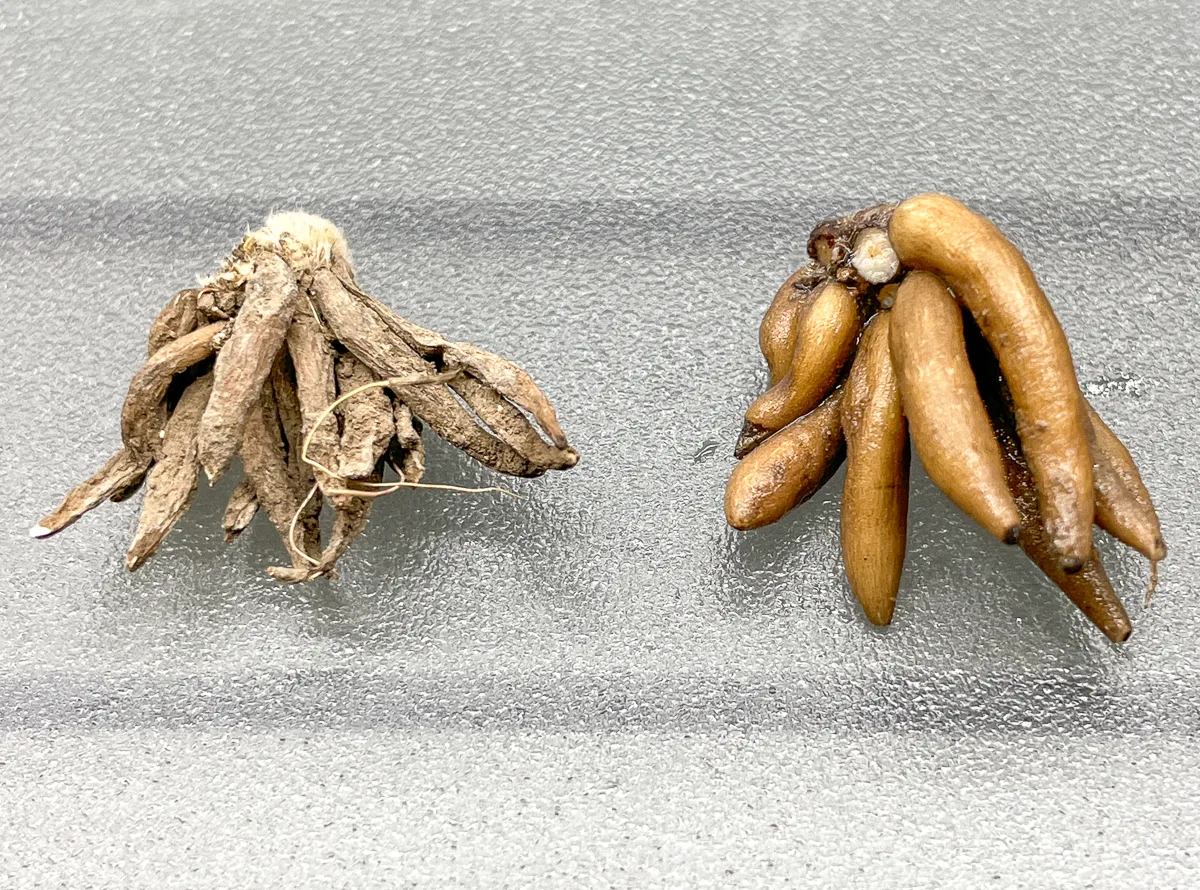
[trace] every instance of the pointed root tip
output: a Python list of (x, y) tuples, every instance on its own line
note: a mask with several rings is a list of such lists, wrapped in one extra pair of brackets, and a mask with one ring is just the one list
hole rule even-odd
[(739, 512), (726, 510), (726, 523), (732, 528), (738, 531), (750, 531), (762, 527), (768, 523), (764, 523), (761, 518), (756, 516), (743, 514)]
[(54, 530), (46, 527), (39, 523), (31, 527), (28, 532), (30, 537), (36, 539), (44, 538), (54, 533)]
[(125, 561), (125, 565), (128, 571), (133, 572), (139, 569), (145, 563), (145, 558), (134, 554), (129, 554)]
[(563, 452), (561, 463), (561, 469), (570, 469), (574, 467), (578, 464), (580, 457), (579, 453), (574, 447), (566, 447)]
[(1123, 644), (1131, 637), (1133, 631), (1131, 626), (1127, 621), (1119, 624), (1117, 626), (1105, 629), (1106, 636), (1115, 644)]
[(867, 618), (873, 626), (880, 628), (886, 627), (891, 624), (894, 610), (889, 610), (877, 613), (864, 610)]
[(744, 424), (734, 448), (734, 457), (739, 460), (745, 457), (767, 438), (771, 435), (772, 431), (766, 429), (747, 420)]

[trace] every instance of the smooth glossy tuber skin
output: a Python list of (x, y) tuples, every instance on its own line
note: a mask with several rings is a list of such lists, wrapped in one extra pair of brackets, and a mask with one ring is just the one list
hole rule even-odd
[(1069, 574), (1064, 571), (1051, 544), (1038, 508), (1038, 496), (1031, 470), (1024, 458), (1020, 445), (1009, 421), (998, 417), (996, 435), (1001, 447), (1007, 479), (1022, 518), (1019, 542), (1026, 554), (1109, 639), (1116, 643), (1124, 642), (1132, 633), (1131, 622), (1106, 573), (1098, 553), (1093, 548), (1081, 569)]
[(814, 264), (810, 264), (794, 272), (779, 289), (760, 324), (759, 333), (759, 346), (768, 366), (770, 386), (775, 386), (790, 368), (795, 350), (796, 338), (800, 320), (811, 306), (827, 276), (827, 272)]
[(960, 508), (997, 539), (1016, 544), (1021, 520), (1006, 483), (1001, 456), (969, 362), (963, 333), (962, 310), (940, 279), (930, 272), (910, 272), (899, 287), (891, 313), (889, 344), (913, 446), (932, 481)]
[(904, 266), (936, 272), (971, 312), (998, 359), (1015, 403), (1018, 433), (1037, 486), (1046, 531), (1065, 572), (1080, 571), (1092, 550), (1091, 529), (1094, 512), (1094, 485), (1087, 429), (1070, 352), (1064, 333), (1023, 256), (992, 223), (947, 195), (931, 194), (913, 197), (897, 206), (888, 227), (889, 237)]
[(778, 430), (810, 411), (830, 392), (840, 376), (842, 368), (853, 353), (861, 323), (859, 307), (855, 297), (842, 283), (830, 282), (821, 288), (810, 308), (799, 321), (792, 365), (778, 383), (752, 403), (745, 415), (747, 429), (769, 431)]
[(1148, 492), (1129, 452), (1089, 403), (1083, 403), (1088, 417), (1093, 452), (1096, 489), (1096, 524), (1119, 540), (1143, 554), (1153, 565), (1167, 556), (1167, 549), (1162, 536), (1159, 520)]
[(771, 436), (736, 466), (727, 484), (725, 495), (725, 515), (730, 526), (740, 530), (754, 529), (773, 523), (814, 494), (840, 465), (844, 450), (841, 423), (842, 389), (837, 389), (814, 410)]
[(845, 385), (842, 422), (846, 443), (846, 472), (841, 509), (841, 540), (844, 564), (849, 583), (870, 621), (879, 626), (890, 624), (903, 569), (906, 544), (910, 461), (908, 438), (897, 379), (890, 356), (889, 337), (890, 313), (882, 310), (868, 323)]
[(1044, 519), (1040, 512), (1036, 484), (1017, 435), (1013, 400), (993, 351), (970, 321), (964, 324), (968, 352), (1002, 457), (1007, 482), (1021, 517), (1019, 544), (1027, 555), (1109, 639), (1119, 643), (1128, 638), (1132, 629), (1127, 613), (1111, 585), (1097, 551), (1093, 548), (1080, 571), (1068, 574), (1062, 567), (1044, 526)]

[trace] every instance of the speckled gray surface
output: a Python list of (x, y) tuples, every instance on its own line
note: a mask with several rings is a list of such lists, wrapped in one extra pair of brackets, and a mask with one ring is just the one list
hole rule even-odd
[[(767, 5), (442, 4), (6, 2), (0, 8), (0, 291), (10, 347), (0, 404), (0, 541), (0, 883), (5, 887), (995, 887), (1184, 888), (1200, 886), (1200, 569), (1196, 290), (1200, 164), (1200, 32), (1188, 3)], [(776, 527), (739, 537), (723, 528), (719, 499), (741, 410), (765, 377), (755, 350), (756, 321), (818, 217), (929, 188), (948, 190), (991, 214), (1028, 254), (1061, 316), (1092, 399), (1141, 460), (1172, 547), (1154, 609), (1137, 608), (1146, 567), (1106, 541), (1112, 575), (1135, 613), (1135, 637), (1121, 650), (1108, 646), (1020, 556), (986, 540), (917, 474), (908, 566), (895, 625), (885, 633), (866, 627), (842, 582), (836, 543), (837, 485)], [(223, 487), (203, 494), (159, 557), (134, 577), (120, 567), (137, 503), (107, 506), (52, 542), (29, 542), (27, 526), (115, 447), (117, 411), (153, 312), (270, 209), (298, 204), (342, 223), (370, 288), (413, 319), (519, 358), (550, 394), (585, 459), (575, 471), (519, 485), (523, 502), (414, 492), (384, 502), (337, 584), (278, 588), (261, 573), (277, 546), (261, 523), (230, 549), (216, 540)], [(444, 446), (432, 448), (430, 479), (475, 483), (493, 478)]]

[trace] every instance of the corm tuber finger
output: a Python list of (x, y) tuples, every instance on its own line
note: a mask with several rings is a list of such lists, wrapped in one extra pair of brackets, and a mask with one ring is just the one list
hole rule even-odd
[(197, 488), (200, 468), (198, 454), (197, 438), (200, 421), (212, 389), (212, 375), (205, 374), (187, 386), (166, 424), (162, 455), (155, 463), (147, 478), (147, 489), (134, 538), (126, 556), (126, 567), (131, 571), (136, 570), (154, 554), (180, 518), (190, 507)]
[(1088, 419), (1093, 454), (1096, 491), (1096, 524), (1119, 540), (1142, 553), (1153, 565), (1166, 557), (1167, 551), (1157, 514), (1136, 465), (1128, 451), (1086, 399), (1084, 405)]
[(940, 280), (930, 272), (911, 271), (900, 286), (890, 317), (890, 347), (913, 446), (932, 481), (959, 507), (994, 536), (1008, 543), (1016, 543), (1020, 520), (1006, 483), (1000, 452), (980, 396), (964, 340), (961, 308)]
[(730, 526), (741, 530), (754, 529), (773, 523), (817, 492), (839, 466), (844, 453), (841, 417), (843, 389), (838, 388), (815, 409), (769, 437), (736, 466), (727, 484), (725, 494), (725, 515)]
[(846, 442), (846, 469), (841, 512), (841, 539), (844, 565), (849, 583), (870, 621), (878, 626), (891, 623), (904, 563), (909, 492), (909, 447), (898, 384), (890, 354), (889, 337), (890, 311), (877, 313), (865, 330), (845, 385), (841, 419)]
[(236, 454), (246, 416), (258, 399), (284, 341), (295, 310), (298, 291), (293, 273), (281, 256), (269, 250), (261, 250), (254, 258), (254, 267), (245, 284), (245, 298), (233, 324), (228, 340), (219, 351), (214, 370), (214, 388), (200, 428), (200, 450), (201, 462), (211, 482), (225, 471)]
[(827, 279), (827, 272), (813, 263), (798, 270), (781, 286), (761, 322), (759, 330), (760, 349), (767, 362), (770, 386), (776, 385), (789, 369), (794, 355), (799, 321), (815, 299), (820, 287)]
[(762, 430), (775, 431), (811, 410), (830, 392), (838, 379), (843, 366), (853, 353), (861, 324), (859, 306), (855, 297), (842, 283), (830, 282), (822, 287), (814, 302), (799, 322), (792, 365), (778, 383), (752, 403), (745, 416), (746, 430), (743, 435), (749, 437)]
[(121, 414), (122, 437), (126, 450), (138, 459), (154, 459), (161, 451), (163, 430), (167, 417), (167, 409), (164, 400), (175, 377), (212, 355), (223, 343), (229, 329), (228, 322), (217, 322), (205, 326), (168, 343), (148, 358), (131, 380)]
[(1081, 569), (1091, 552), (1094, 509), (1094, 485), (1086, 424), (1069, 348), (1064, 333), (1023, 256), (992, 223), (947, 195), (931, 194), (910, 198), (896, 207), (888, 228), (889, 236), (903, 265), (937, 272), (970, 311), (996, 354), (1015, 403), (1018, 435), (1036, 483), (1047, 533), (1067, 573)]

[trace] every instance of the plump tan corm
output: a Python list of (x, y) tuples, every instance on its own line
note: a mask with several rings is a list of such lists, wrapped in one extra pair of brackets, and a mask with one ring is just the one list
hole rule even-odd
[(775, 297), (760, 327), (760, 346), (768, 365), (771, 388), (751, 404), (734, 453), (740, 460), (726, 487), (727, 522), (736, 529), (752, 529), (774, 522), (818, 491), (845, 455), (847, 465), (842, 510), (842, 548), (849, 583), (871, 622), (886, 625), (892, 618), (903, 565), (907, 519), (909, 441), (937, 487), (990, 534), (1007, 543), (1018, 543), (1036, 565), (1114, 642), (1127, 640), (1132, 627), (1093, 546), (1094, 524), (1150, 559), (1152, 592), (1166, 549), (1156, 513), (1131, 455), (1080, 392), (1065, 334), (1023, 256), (992, 223), (948, 195), (926, 194), (819, 223), (807, 243), (811, 262), (791, 277)]
[[(495, 491), (424, 483), (424, 425), (487, 467), (508, 475), (530, 477), (575, 466), (578, 456), (558, 423), (553, 406), (525, 371), (507, 359), (411, 324), (368, 295), (358, 285), (344, 236), (330, 221), (301, 212), (273, 214), (262, 228), (245, 236), (217, 273), (174, 296), (150, 327), (147, 360), (132, 379), (121, 415), (122, 449), (30, 530), (39, 539), (57, 533), (106, 500), (126, 500), (146, 482), (146, 497), (126, 565), (136, 570), (153, 554), (192, 502), (201, 472), (214, 482), (240, 457), (243, 477), (231, 496), (223, 521), (226, 542), (237, 538), (261, 507), (282, 537), (291, 565), (268, 569), (275, 579), (291, 583), (336, 576), (335, 565), (366, 525), (373, 498), (408, 487)], [(319, 517), (326, 502), (335, 513), (329, 540), (323, 543)]]

